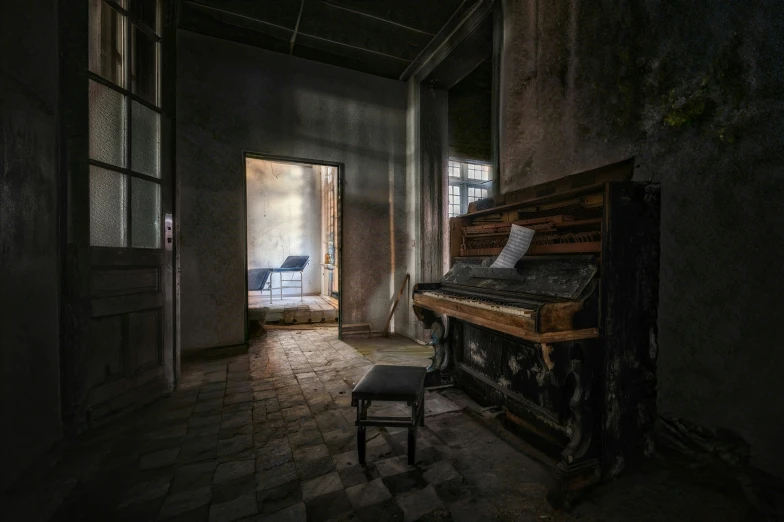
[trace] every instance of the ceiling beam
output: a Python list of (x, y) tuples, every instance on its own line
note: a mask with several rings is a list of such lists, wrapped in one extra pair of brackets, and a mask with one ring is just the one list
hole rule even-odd
[(410, 63), (411, 61), (407, 59), (389, 54), (353, 45), (328, 39), (310, 34), (300, 33), (300, 37), (304, 37), (307, 39), (312, 39), (335, 45), (341, 46), (341, 47), (353, 49), (383, 57), (406, 63)]
[(301, 0), (301, 5), (297, 19), (292, 36), (290, 41), (289, 52), (290, 56), (292, 54), (296, 38), (303, 12), (304, 8), (304, 4), (305, 0)]
[(421, 77), (422, 80), (446, 89), (450, 89), (470, 74), (484, 62), (491, 59), (493, 55), (493, 17), (486, 17), (471, 34), (451, 49), (450, 53), (426, 76)]
[[(184, 3), (191, 7), (205, 11), (210, 11), (218, 13), (224, 17), (223, 22), (228, 24), (241, 26), (230, 21), (232, 18), (236, 20), (240, 19), (258, 26), (267, 26), (292, 33), (292, 43), (295, 32), (294, 29), (289, 28), (261, 20), (245, 15), (210, 6), (199, 4), (190, 0), (185, 0)], [(411, 63), (411, 60), (397, 56), (329, 39), (301, 32), (296, 33), (302, 40), (302, 38), (315, 40), (342, 47), (356, 50), (406, 63)], [(245, 27), (248, 28), (246, 23)]]
[(401, 75), (399, 80), (406, 81), (410, 78), (416, 78), (420, 81), (427, 77), (460, 43), (474, 32), (493, 10), (495, 0), (464, 0), (439, 32), (409, 65)]
[(327, 0), (322, 0), (323, 3), (328, 6), (346, 11), (362, 16), (370, 18), (412, 31), (430, 36), (434, 36), (432, 33), (409, 26), (380, 17), (358, 11), (342, 6), (334, 4)]
[(234, 18), (243, 19), (254, 23), (276, 28), (289, 32), (293, 32), (293, 29), (281, 25), (275, 24), (251, 17), (230, 11), (210, 6), (197, 3), (191, 0), (184, 0), (183, 3), (198, 10), (215, 12), (230, 18)]

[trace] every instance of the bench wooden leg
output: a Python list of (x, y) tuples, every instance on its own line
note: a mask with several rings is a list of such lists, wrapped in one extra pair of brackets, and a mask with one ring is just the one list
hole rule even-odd
[(410, 427), (412, 428), (408, 428), (408, 465), (414, 465), (416, 460), (416, 445), (417, 431), (415, 427)]
[(365, 426), (361, 426), (362, 422), (367, 420), (368, 410), (371, 404), (371, 401), (366, 401), (360, 400), (357, 404), (357, 448), (359, 464), (364, 466), (366, 463), (366, 430)]
[(366, 427), (357, 427), (357, 447), (359, 464), (364, 466), (366, 463)]
[(424, 422), (424, 405), (423, 400), (420, 400), (418, 404), (413, 404), (411, 414), (411, 423), (408, 429), (408, 465), (414, 465), (416, 460), (416, 443), (418, 428)]

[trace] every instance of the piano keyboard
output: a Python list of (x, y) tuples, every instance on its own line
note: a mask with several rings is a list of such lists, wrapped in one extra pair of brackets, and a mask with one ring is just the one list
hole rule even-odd
[(424, 291), (420, 293), (424, 296), (428, 296), (446, 301), (467, 305), (500, 313), (522, 317), (531, 318), (535, 310), (527, 309), (482, 299), (476, 298), (456, 296), (439, 292)]

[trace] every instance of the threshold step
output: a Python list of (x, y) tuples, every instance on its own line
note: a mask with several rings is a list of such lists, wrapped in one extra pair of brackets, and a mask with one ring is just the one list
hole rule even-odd
[(351, 324), (342, 324), (342, 331), (343, 335), (365, 334), (366, 333), (369, 338), (371, 335), (371, 325), (368, 323), (355, 323)]

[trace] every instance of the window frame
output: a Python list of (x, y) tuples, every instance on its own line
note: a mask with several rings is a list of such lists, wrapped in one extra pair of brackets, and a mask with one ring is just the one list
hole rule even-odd
[[(162, 162), (163, 156), (163, 132), (165, 114), (163, 101), (161, 80), (162, 74), (162, 36), (163, 20), (163, 0), (157, 0), (156, 28), (152, 29), (144, 22), (138, 19), (132, 9), (128, 9), (115, 0), (97, 0), (123, 16), (123, 25), (122, 81), (123, 87), (93, 71), (88, 66), (87, 73), (88, 82), (93, 81), (122, 95), (125, 113), (125, 167), (120, 166), (93, 159), (88, 152), (88, 167), (96, 167), (121, 174), (126, 177), (125, 242), (123, 246), (103, 246), (90, 244), (90, 248), (110, 248), (160, 250), (164, 248), (162, 233), (164, 167)], [(158, 211), (158, 236), (157, 247), (133, 246), (133, 218), (132, 214), (133, 200), (133, 177), (157, 184), (159, 188)], [(133, 106), (134, 102), (158, 114), (158, 177), (153, 176), (134, 170), (132, 158), (133, 154)], [(133, 32), (134, 27), (155, 43), (155, 97), (156, 103), (151, 102), (142, 96), (133, 92), (132, 76)], [(88, 136), (93, 130), (88, 128)], [(93, 0), (81, 0), (89, 3)], [(93, 102), (88, 98), (88, 105)], [(127, 0), (122, 2), (127, 6)]]
[[(448, 216), (450, 218), (468, 213), (469, 198), (468, 194), (470, 188), (487, 190), (487, 197), (491, 197), (493, 193), (494, 171), (492, 164), (479, 161), (450, 158), (447, 171), (448, 175), (447, 208)], [(460, 187), (460, 214), (452, 214), (452, 200), (450, 196), (450, 188), (455, 186)], [(488, 180), (483, 180), (469, 177), (469, 167), (480, 166), (488, 169)], [(451, 176), (457, 164), (459, 166), (460, 176)]]

